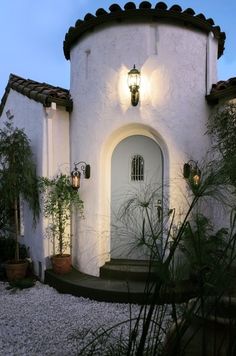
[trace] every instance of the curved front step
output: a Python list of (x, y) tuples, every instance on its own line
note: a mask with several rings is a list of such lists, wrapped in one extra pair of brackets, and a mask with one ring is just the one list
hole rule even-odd
[(104, 279), (124, 280), (127, 281), (140, 281), (144, 282), (148, 281), (154, 281), (156, 278), (157, 267), (155, 263), (156, 262), (152, 262), (150, 267), (149, 261), (137, 260), (112, 259), (112, 260), (105, 263), (105, 265), (100, 268), (100, 277)]
[(51, 270), (45, 270), (45, 283), (54, 288), (61, 293), (71, 294), (75, 296), (88, 298), (99, 301), (123, 303), (130, 303), (147, 304), (151, 294), (146, 292), (146, 283), (136, 281), (127, 281), (104, 279), (84, 274), (72, 268), (70, 272), (64, 275), (57, 275)]

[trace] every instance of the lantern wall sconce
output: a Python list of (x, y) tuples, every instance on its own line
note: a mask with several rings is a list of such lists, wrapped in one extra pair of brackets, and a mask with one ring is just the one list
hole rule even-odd
[[(71, 173), (71, 183), (72, 187), (76, 190), (77, 190), (80, 188), (81, 170), (85, 179), (89, 179), (90, 177), (90, 165), (83, 161), (81, 161), (77, 163), (74, 163), (74, 168)], [(80, 166), (80, 171), (79, 169)]]
[(136, 69), (135, 64), (132, 69), (128, 72), (128, 84), (131, 94), (131, 104), (136, 107), (139, 101), (139, 96), (140, 78), (141, 74), (139, 70)]
[(191, 160), (184, 164), (183, 169), (183, 177), (186, 179), (190, 179), (192, 180), (194, 185), (197, 186), (199, 185), (201, 177), (201, 172), (196, 161)]

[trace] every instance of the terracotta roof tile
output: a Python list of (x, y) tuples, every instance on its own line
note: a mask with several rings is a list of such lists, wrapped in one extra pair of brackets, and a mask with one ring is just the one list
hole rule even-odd
[(233, 77), (225, 81), (220, 81), (215, 84), (212, 85), (212, 88), (210, 94), (206, 96), (206, 98), (208, 102), (213, 104), (218, 103), (219, 100), (222, 99), (228, 98), (229, 99), (236, 98), (236, 77)]
[(72, 100), (70, 96), (69, 90), (62, 88), (53, 86), (49, 84), (45, 83), (40, 83), (29, 79), (25, 79), (13, 74), (11, 74), (4, 94), (1, 101), (0, 108), (0, 115), (1, 115), (9, 93), (10, 89), (12, 89), (31, 99), (41, 103), (46, 107), (50, 106), (52, 102), (54, 102), (59, 105), (65, 107), (68, 111), (72, 111)]
[(66, 59), (70, 59), (70, 50), (77, 42), (83, 34), (97, 26), (106, 23), (119, 20), (120, 21), (128, 19), (147, 19), (150, 21), (158, 21), (159, 19), (163, 20), (178, 22), (185, 25), (188, 24), (206, 33), (212, 32), (218, 41), (218, 58), (224, 53), (225, 33), (221, 31), (220, 27), (214, 25), (214, 21), (211, 19), (206, 19), (202, 13), (196, 15), (193, 9), (189, 8), (184, 10), (178, 5), (174, 5), (169, 8), (164, 2), (158, 2), (153, 8), (151, 3), (147, 1), (142, 1), (138, 7), (134, 2), (129, 2), (125, 4), (123, 9), (117, 4), (112, 4), (109, 8), (110, 13), (101, 8), (97, 9), (95, 16), (89, 13), (85, 15), (84, 20), (77, 20), (74, 27), (70, 27), (65, 37), (63, 46)]

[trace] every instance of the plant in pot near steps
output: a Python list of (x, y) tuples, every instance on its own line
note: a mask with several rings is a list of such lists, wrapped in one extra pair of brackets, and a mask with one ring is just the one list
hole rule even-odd
[(41, 188), (43, 195), (44, 216), (48, 219), (47, 235), (52, 241), (56, 252), (52, 257), (52, 263), (53, 271), (58, 274), (63, 274), (69, 272), (71, 269), (71, 261), (70, 249), (71, 245), (70, 222), (71, 213), (73, 208), (77, 209), (82, 215), (83, 207), (83, 203), (77, 191), (71, 185), (70, 177), (64, 174), (60, 174), (51, 179), (47, 178), (41, 178)]
[(33, 214), (33, 222), (36, 223), (40, 210), (38, 187), (38, 179), (37, 179), (35, 162), (29, 140), (23, 129), (19, 129), (13, 125), (13, 117), (3, 124), (5, 125), (0, 130), (0, 192), (1, 206), (3, 206), (6, 212), (7, 220), (6, 224), (11, 227), (8, 232), (9, 237), (14, 237), (15, 243), (15, 255), (14, 259), (10, 260), (5, 263), (6, 274), (9, 281), (24, 278), (27, 268), (27, 261), (23, 259), (20, 259), (19, 247), (20, 225), (20, 213), (19, 204), (21, 199), (27, 203)]

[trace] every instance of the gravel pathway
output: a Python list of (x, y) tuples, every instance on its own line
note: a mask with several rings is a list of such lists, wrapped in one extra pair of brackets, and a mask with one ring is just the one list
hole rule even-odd
[[(60, 294), (54, 289), (39, 282), (32, 288), (21, 290), (7, 290), (7, 283), (0, 282), (0, 356), (68, 356), (81, 355), (80, 349), (89, 342), (99, 328), (108, 327), (126, 320), (130, 318), (130, 306), (126, 304), (117, 304), (92, 301), (88, 299), (76, 297), (70, 295)], [(113, 331), (113, 336), (119, 339), (122, 333), (122, 339), (127, 338), (129, 331), (129, 323), (118, 328)], [(140, 307), (136, 305), (131, 305), (132, 317), (137, 317)], [(101, 353), (97, 352), (96, 356)]]

